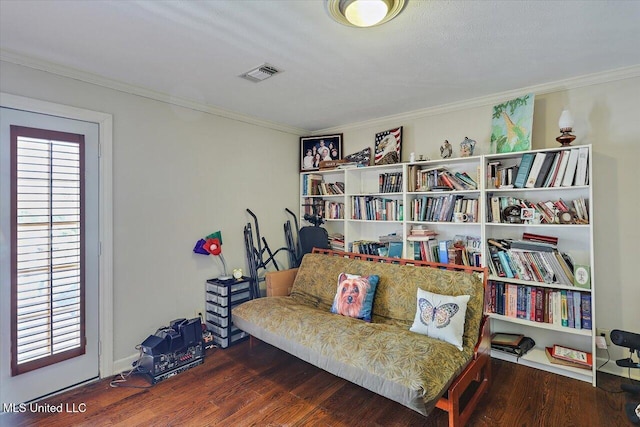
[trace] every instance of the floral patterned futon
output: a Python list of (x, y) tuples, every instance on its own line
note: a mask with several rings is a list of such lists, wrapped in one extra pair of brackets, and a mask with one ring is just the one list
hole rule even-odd
[[(482, 318), (483, 300), (483, 281), (478, 275), (433, 268), (387, 264), (309, 253), (304, 258), (295, 279), (290, 297), (259, 298), (245, 303), (233, 309), (233, 319), (236, 326), (254, 336), (321, 368), (427, 415), (455, 378), (472, 358)], [(417, 288), (445, 295), (470, 295), (466, 316), (462, 351), (448, 343), (409, 331), (416, 313)], [(372, 323), (331, 313), (330, 309), (336, 292), (338, 276), (342, 272), (360, 275), (378, 275), (380, 279), (375, 296)]]

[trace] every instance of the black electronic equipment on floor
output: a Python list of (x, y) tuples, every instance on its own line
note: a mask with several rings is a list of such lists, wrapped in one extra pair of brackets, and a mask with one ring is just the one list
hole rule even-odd
[(202, 327), (200, 318), (188, 319), (178, 319), (171, 322), (169, 326), (158, 329), (154, 335), (150, 335), (141, 345), (142, 356), (138, 362), (139, 372), (147, 378), (151, 384), (155, 384), (179, 373), (203, 363), (204, 359), (204, 348), (202, 340)]

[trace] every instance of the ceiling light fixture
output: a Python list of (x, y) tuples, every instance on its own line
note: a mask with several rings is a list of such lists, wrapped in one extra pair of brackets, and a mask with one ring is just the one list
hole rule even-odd
[(327, 8), (330, 15), (333, 19), (340, 23), (348, 26), (363, 27), (369, 27), (379, 25), (392, 19), (401, 12), (405, 4), (405, 0), (327, 0)]

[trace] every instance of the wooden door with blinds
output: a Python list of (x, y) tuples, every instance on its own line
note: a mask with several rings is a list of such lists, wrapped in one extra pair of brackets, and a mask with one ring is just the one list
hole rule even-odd
[(82, 238), (84, 229), (84, 135), (18, 126), (10, 126), (11, 150), (11, 269), (11, 376), (18, 375), (84, 354), (86, 345), (84, 321), (85, 313), (84, 247)]

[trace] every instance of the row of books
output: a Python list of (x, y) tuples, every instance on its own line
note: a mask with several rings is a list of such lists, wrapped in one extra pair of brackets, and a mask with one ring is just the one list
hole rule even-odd
[[(589, 208), (588, 201), (582, 197), (572, 200), (565, 201), (563, 199), (534, 202), (512, 196), (498, 196), (490, 193), (487, 201), (488, 205), (487, 214), (487, 222), (499, 223), (514, 222), (514, 218), (507, 218), (504, 214), (506, 207), (517, 206), (524, 209), (533, 209), (534, 213), (530, 216), (532, 221), (536, 214), (542, 223), (572, 223), (589, 224)], [(524, 222), (528, 218), (523, 215), (520, 218), (520, 222)], [(562, 216), (566, 213), (570, 214), (567, 218)]]
[(320, 185), (323, 181), (323, 176), (320, 174), (302, 174), (302, 195), (321, 195)]
[(492, 161), (487, 164), (487, 184), (488, 188), (506, 188), (513, 187), (513, 183), (518, 171), (518, 165), (502, 166), (500, 161)]
[(488, 264), (491, 274), (497, 276), (550, 284), (554, 283), (569, 286), (574, 286), (573, 263), (567, 254), (560, 253), (554, 244), (524, 240), (488, 239), (487, 245), (490, 255)]
[(466, 172), (453, 172), (445, 167), (438, 167), (425, 169), (421, 169), (415, 165), (411, 165), (409, 169), (410, 182), (409, 191), (426, 191), (449, 190), (478, 190), (478, 183)]
[(304, 214), (308, 214), (313, 215), (317, 214), (326, 219), (344, 219), (345, 208), (344, 203), (312, 198), (305, 198), (303, 206), (304, 208)]
[(320, 195), (339, 195), (344, 194), (345, 190), (345, 184), (342, 182), (329, 183), (321, 182), (319, 185), (319, 191)]
[(478, 200), (467, 198), (459, 194), (449, 194), (445, 196), (429, 196), (417, 197), (411, 201), (411, 220), (416, 221), (445, 222), (450, 222), (454, 219), (455, 213), (461, 213), (465, 214), (467, 219), (465, 222), (476, 222), (478, 217)]
[(391, 173), (385, 173), (379, 174), (379, 193), (393, 193), (402, 191), (402, 172), (395, 172)]
[(409, 256), (413, 255), (413, 259), (433, 262), (473, 266), (482, 266), (482, 261), (480, 249), (480, 239), (476, 237), (459, 235), (451, 239), (436, 240), (435, 238), (424, 239), (408, 237), (409, 250)]
[(396, 258), (402, 258), (403, 246), (402, 241), (395, 241), (395, 240), (386, 242), (362, 240), (349, 242), (349, 252), (380, 256), (386, 256)]
[(345, 185), (343, 182), (325, 183), (323, 180), (323, 176), (319, 174), (302, 174), (302, 195), (337, 195), (344, 194), (345, 190)]
[(399, 200), (388, 199), (368, 196), (353, 196), (351, 199), (351, 218), (359, 220), (399, 221), (403, 220), (403, 202)]
[(488, 162), (487, 169), (488, 185), (497, 188), (511, 187), (520, 188), (562, 187), (587, 185), (589, 174), (589, 148), (585, 145), (566, 150), (532, 153), (523, 153), (519, 165), (501, 167), (500, 161)]
[(507, 283), (490, 280), (487, 286), (485, 298), (485, 312), (498, 314), (503, 316), (576, 329), (592, 329), (592, 308), (591, 297), (589, 293), (567, 290), (563, 290)]

